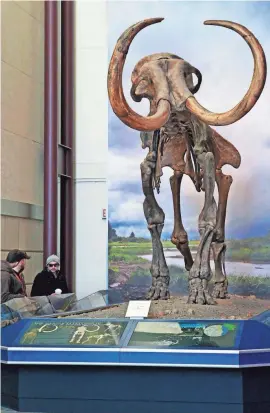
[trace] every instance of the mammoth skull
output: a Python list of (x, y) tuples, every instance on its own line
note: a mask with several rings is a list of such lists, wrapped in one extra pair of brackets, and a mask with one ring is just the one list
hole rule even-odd
[[(123, 68), (130, 45), (137, 33), (147, 26), (163, 21), (163, 18), (153, 18), (136, 23), (124, 32), (118, 40), (111, 58), (108, 74), (108, 92), (111, 105), (114, 112), (125, 124), (134, 129), (141, 131), (153, 131), (161, 128), (168, 120), (172, 111), (176, 112), (187, 110), (204, 122), (209, 125), (222, 126), (231, 124), (237, 121), (250, 111), (257, 101), (264, 87), (266, 76), (266, 62), (264, 52), (260, 44), (253, 34), (246, 28), (239, 24), (227, 21), (216, 20), (203, 22), (207, 25), (222, 26), (233, 30), (242, 36), (252, 51), (254, 62), (254, 71), (249, 89), (241, 101), (232, 109), (224, 113), (213, 113), (204, 108), (194, 97), (200, 86), (202, 78), (200, 71), (176, 55), (165, 53), (155, 54), (141, 59), (137, 64), (132, 73), (132, 79), (131, 97), (138, 103), (144, 96), (150, 100), (150, 116), (141, 116), (131, 109), (127, 103), (123, 93), (122, 80)], [(197, 84), (193, 84), (193, 73), (197, 78)]]

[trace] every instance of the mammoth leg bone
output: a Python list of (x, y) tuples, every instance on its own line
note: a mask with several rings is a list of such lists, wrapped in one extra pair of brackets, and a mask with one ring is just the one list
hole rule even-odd
[(199, 225), (200, 241), (197, 253), (192, 267), (189, 274), (189, 294), (188, 303), (209, 304), (215, 304), (215, 302), (211, 296), (208, 285), (212, 275), (210, 264), (210, 250), (216, 224), (216, 220), (217, 206), (213, 195), (215, 186), (215, 160), (212, 152), (203, 152), (197, 157), (198, 161), (204, 172), (203, 181), (204, 182), (205, 198), (204, 206), (199, 217)]
[(231, 185), (233, 181), (231, 175), (224, 175), (221, 170), (216, 170), (216, 180), (218, 188), (219, 197), (216, 228), (214, 241), (212, 245), (213, 256), (215, 265), (215, 271), (213, 297), (216, 298), (228, 298), (228, 290), (227, 292), (228, 283), (225, 270), (225, 253), (226, 249), (225, 238), (225, 224), (226, 212), (228, 196)]
[(187, 233), (183, 226), (181, 214), (180, 199), (180, 191), (183, 174), (176, 171), (170, 178), (170, 183), (172, 194), (173, 199), (174, 217), (174, 227), (173, 232), (171, 238), (172, 243), (173, 243), (184, 257), (185, 267), (188, 272), (193, 264), (193, 259), (190, 250), (189, 246)]
[(145, 198), (143, 205), (144, 213), (152, 239), (152, 262), (150, 270), (152, 277), (152, 285), (146, 298), (155, 300), (160, 299), (167, 299), (170, 297), (169, 292), (169, 280), (170, 282), (169, 271), (165, 259), (161, 237), (162, 230), (164, 225), (165, 215), (163, 211), (159, 206), (154, 196), (153, 183), (153, 176), (156, 160), (156, 152), (149, 152), (145, 160), (141, 164), (141, 169), (142, 185)]

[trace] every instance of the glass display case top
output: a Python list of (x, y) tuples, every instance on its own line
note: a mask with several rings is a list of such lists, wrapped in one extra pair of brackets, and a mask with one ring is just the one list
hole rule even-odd
[(153, 348), (162, 347), (179, 348), (198, 347), (223, 348), (234, 347), (235, 345), (239, 324), (231, 322), (210, 321), (202, 321), (200, 322), (183, 322), (179, 321), (163, 322), (138, 322), (128, 344), (129, 347), (142, 347)]
[(270, 310), (267, 310), (262, 313), (252, 318), (254, 320), (256, 320), (264, 324), (269, 327), (270, 327)]
[(129, 321), (89, 320), (68, 319), (64, 320), (56, 319), (48, 320), (31, 321), (28, 326), (19, 339), (18, 345), (23, 346), (40, 346), (44, 347), (67, 346), (114, 346), (118, 346), (123, 333)]

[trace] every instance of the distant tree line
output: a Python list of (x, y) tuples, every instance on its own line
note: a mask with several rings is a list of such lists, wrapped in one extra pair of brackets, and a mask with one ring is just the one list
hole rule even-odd
[(110, 222), (108, 219), (108, 240), (111, 241), (116, 241), (118, 238), (118, 236), (115, 229), (113, 228), (112, 227)]
[[(243, 248), (249, 248), (254, 250), (260, 248), (267, 248), (267, 251), (263, 251), (267, 255), (269, 254), (270, 242), (270, 231), (268, 231), (266, 235), (258, 237), (249, 238), (243, 239), (227, 239), (226, 242), (228, 248), (227, 252), (230, 256), (230, 250), (237, 250)], [(136, 237), (135, 233), (132, 231), (128, 237), (118, 236), (117, 232), (112, 226), (108, 219), (108, 238), (109, 242), (117, 241), (118, 242), (145, 242), (150, 241), (150, 237), (146, 238), (142, 237)], [(190, 238), (190, 240), (199, 240), (195, 236), (194, 238)], [(170, 237), (162, 239), (170, 241)], [(269, 255), (268, 258), (269, 261)]]
[(117, 241), (120, 242), (144, 242), (149, 240), (146, 238), (140, 237), (136, 237), (135, 233), (132, 231), (128, 237), (126, 237), (118, 236), (116, 231), (112, 226), (109, 220), (108, 221), (108, 238), (109, 242)]

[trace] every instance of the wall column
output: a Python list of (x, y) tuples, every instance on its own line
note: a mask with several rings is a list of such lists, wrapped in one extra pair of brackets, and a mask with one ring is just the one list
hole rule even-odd
[(107, 231), (108, 225), (107, 220), (102, 219), (102, 209), (107, 208), (108, 203), (107, 196), (108, 191), (107, 180), (108, 132), (108, 107), (107, 84), (108, 56), (107, 42), (106, 1), (97, 1), (93, 2), (77, 1), (76, 6), (76, 106), (76, 132), (75, 187), (76, 209), (75, 215), (76, 225), (76, 291), (77, 297), (81, 298), (98, 290), (107, 289), (107, 243), (108, 238)]

